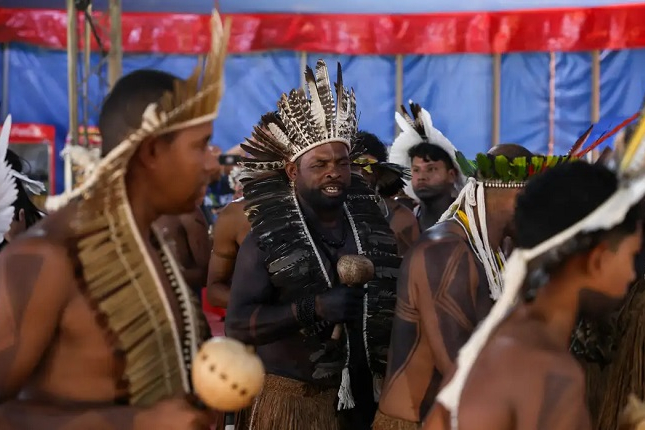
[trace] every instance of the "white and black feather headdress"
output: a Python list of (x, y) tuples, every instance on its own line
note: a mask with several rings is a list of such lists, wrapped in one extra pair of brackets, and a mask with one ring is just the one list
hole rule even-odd
[(310, 68), (306, 67), (305, 76), (309, 97), (303, 88), (294, 89), (288, 94), (283, 94), (277, 104), (278, 110), (263, 116), (259, 124), (255, 126), (252, 135), (241, 147), (253, 157), (244, 159), (241, 164), (248, 169), (255, 171), (269, 171), (283, 168), (286, 162), (292, 162), (310, 150), (329, 142), (341, 142), (351, 149), (351, 142), (357, 131), (356, 101), (354, 91), (343, 86), (341, 67), (338, 63), (337, 81), (335, 85), (336, 93), (336, 103), (334, 99), (327, 66), (323, 60), (318, 60), (315, 72)]
[[(415, 146), (424, 142), (438, 147), (446, 152), (449, 156), (455, 169), (457, 170), (458, 176), (455, 182), (455, 187), (458, 192), (465, 185), (466, 179), (457, 160), (457, 151), (453, 144), (439, 130), (434, 127), (430, 113), (411, 100), (409, 101), (410, 111), (409, 115), (404, 105), (401, 105), (401, 113), (395, 111), (395, 120), (401, 131), (394, 141), (389, 153), (389, 162), (411, 168), (411, 160), (408, 154), (409, 150)], [(411, 197), (416, 198), (409, 181), (405, 188), (405, 192)]]

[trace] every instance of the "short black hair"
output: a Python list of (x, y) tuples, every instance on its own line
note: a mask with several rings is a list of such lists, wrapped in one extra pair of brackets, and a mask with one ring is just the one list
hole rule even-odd
[[(570, 227), (591, 213), (609, 198), (618, 189), (618, 177), (605, 166), (578, 161), (558, 165), (530, 179), (523, 193), (517, 197), (514, 221), (517, 233), (516, 243), (519, 248), (532, 248)], [(575, 248), (575, 253), (585, 252), (596, 246), (602, 241), (609, 241), (611, 245), (617, 245), (628, 235), (633, 234), (636, 230), (640, 219), (639, 206), (635, 206), (628, 213), (623, 221), (611, 229), (581, 234), (576, 240), (583, 245)]]
[(160, 100), (165, 93), (173, 90), (174, 84), (179, 78), (169, 73), (155, 70), (141, 69), (128, 74), (119, 79), (103, 103), (99, 117), (99, 129), (102, 140), (102, 156), (106, 155), (117, 146), (131, 133), (140, 128), (143, 114), (148, 105)]
[(448, 170), (456, 170), (456, 169), (451, 158), (447, 152), (438, 146), (426, 142), (422, 142), (409, 149), (408, 154), (411, 160), (417, 157), (422, 159), (427, 162), (432, 161), (442, 161)]
[[(13, 204), (14, 210), (14, 214), (13, 219), (17, 221), (19, 218), (20, 209), (24, 211), (25, 223), (26, 228), (30, 228), (44, 217), (42, 213), (31, 200), (27, 192), (20, 179), (15, 178), (15, 184), (18, 192), (16, 200)], [(19, 173), (25, 174), (29, 173), (24, 171), (24, 165), (22, 160), (15, 152), (10, 149), (7, 149), (6, 160), (11, 169)]]
[(378, 162), (387, 162), (388, 156), (388, 152), (385, 144), (375, 135), (371, 133), (364, 131), (360, 131), (355, 135), (354, 142), (357, 145), (361, 145), (365, 149), (365, 153), (375, 157)]

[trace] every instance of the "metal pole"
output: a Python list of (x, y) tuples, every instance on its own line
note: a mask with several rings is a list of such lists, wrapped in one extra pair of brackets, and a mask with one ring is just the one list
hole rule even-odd
[(1, 118), (4, 119), (9, 113), (9, 71), (10, 69), (9, 64), (10, 58), (9, 43), (5, 43), (3, 51), (3, 71), (2, 94), (2, 114)]
[[(78, 40), (77, 17), (74, 0), (67, 0), (67, 49), (68, 71), (68, 92), (69, 114), (69, 126), (73, 144), (79, 143), (78, 116), (78, 90), (77, 86), (78, 66)], [(65, 192), (71, 191), (73, 184), (72, 166), (69, 156), (65, 156), (65, 168), (64, 172), (65, 180)]]
[(549, 109), (548, 124), (549, 128), (548, 155), (553, 155), (555, 147), (555, 119), (556, 99), (555, 95), (556, 87), (556, 52), (550, 52), (549, 73)]
[[(396, 65), (395, 78), (395, 111), (397, 111), (403, 103), (403, 55), (397, 55), (395, 58)], [(398, 135), (400, 131), (398, 125), (394, 121), (394, 138)]]
[[(90, 21), (86, 18), (84, 21), (83, 46), (83, 65), (81, 85), (82, 99), (82, 112), (81, 125), (84, 133), (83, 140), (87, 145), (86, 133), (89, 122), (89, 84), (92, 67), (91, 61), (92, 49), (92, 30)], [(90, 4), (87, 8), (87, 14), (91, 16), (92, 12), (92, 5)], [(80, 142), (76, 142), (76, 144), (80, 144)]]
[(109, 5), (110, 27), (110, 44), (108, 70), (108, 78), (109, 86), (111, 89), (122, 74), (122, 59), (123, 55), (122, 46), (122, 28), (121, 13), (122, 7), (121, 0), (110, 0)]
[(491, 146), (493, 147), (500, 144), (500, 128), (501, 106), (501, 54), (495, 53), (492, 58), (493, 62), (493, 71), (492, 94), (492, 139)]
[(304, 51), (300, 53), (300, 85), (306, 92), (306, 85), (307, 87), (305, 76), (305, 68), (306, 70), (308, 56), (306, 51)]
[(591, 115), (591, 119), (592, 123), (597, 123), (600, 119), (600, 75), (601, 71), (600, 56), (600, 50), (595, 50), (591, 52), (592, 58), (592, 72)]

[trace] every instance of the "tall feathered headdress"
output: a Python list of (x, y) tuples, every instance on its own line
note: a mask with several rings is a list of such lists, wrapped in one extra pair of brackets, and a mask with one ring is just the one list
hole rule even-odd
[(49, 198), (47, 202), (48, 209), (55, 210), (65, 204), (71, 199), (82, 195), (86, 197), (97, 189), (101, 189), (100, 180), (111, 176), (117, 171), (119, 176), (124, 173), (130, 159), (145, 139), (213, 121), (217, 116), (224, 87), (223, 80), (223, 72), (231, 20), (227, 20), (225, 30), (218, 13), (214, 12), (212, 23), (212, 41), (211, 50), (204, 61), (198, 65), (188, 79), (175, 81), (173, 92), (167, 92), (158, 102), (150, 104), (145, 110), (140, 128), (130, 135), (95, 166), (92, 172), (82, 185), (66, 195)]
[[(129, 135), (102, 159), (80, 186), (67, 195), (48, 199), (47, 208), (54, 211), (73, 199), (73, 210), (70, 214), (70, 245), (73, 250), (72, 257), (80, 267), (79, 287), (97, 314), (97, 319), (124, 358), (125, 366), (119, 382), (127, 387), (129, 403), (133, 405), (147, 406), (177, 392), (190, 390), (190, 364), (202, 340), (202, 331), (196, 306), (168, 244), (153, 225), (154, 236), (144, 238), (135, 221), (126, 186), (126, 176), (131, 160), (144, 140), (173, 131), (211, 122), (216, 117), (223, 90), (223, 79), (230, 20), (224, 26), (216, 12), (212, 21), (212, 48), (206, 58), (187, 80), (176, 80), (173, 89), (145, 109), (140, 128)], [(164, 289), (159, 272), (148, 250), (147, 240), (155, 241), (164, 270), (172, 286), (172, 292), (182, 311), (176, 316), (168, 305), (168, 292)]]
[(527, 275), (529, 263), (548, 253), (557, 253), (579, 234), (589, 233), (601, 230), (608, 230), (621, 223), (630, 209), (645, 196), (645, 119), (642, 118), (622, 158), (617, 164), (618, 168), (619, 186), (616, 192), (591, 213), (570, 227), (531, 249), (515, 249), (506, 264), (503, 279), (504, 290), (502, 295), (486, 318), (459, 352), (457, 363), (458, 368), (452, 379), (438, 395), (437, 400), (451, 412), (453, 429), (459, 428), (457, 420), (460, 398), (466, 381), (474, 362), (494, 330), (502, 321), (517, 301), (518, 295)]
[[(411, 168), (411, 160), (408, 154), (408, 150), (421, 143), (428, 143), (437, 146), (446, 152), (449, 156), (455, 169), (457, 170), (458, 176), (454, 186), (458, 192), (466, 183), (466, 179), (457, 160), (457, 150), (452, 144), (438, 129), (434, 128), (430, 113), (411, 100), (409, 101), (410, 111), (409, 115), (404, 105), (401, 106), (401, 113), (395, 111), (395, 120), (401, 131), (394, 141), (390, 149), (389, 158), (390, 162)], [(409, 180), (404, 190), (410, 197), (417, 198), (412, 189)]]
[(278, 111), (265, 114), (246, 143), (240, 146), (254, 158), (244, 158), (241, 164), (250, 171), (266, 171), (282, 169), (286, 162), (293, 162), (309, 150), (330, 142), (341, 142), (350, 149), (353, 137), (357, 132), (357, 124), (356, 101), (354, 91), (343, 86), (341, 67), (338, 63), (336, 89), (336, 103), (334, 99), (327, 66), (323, 60), (318, 60), (315, 73), (311, 68), (306, 67), (305, 76), (309, 97), (302, 88), (294, 89), (288, 95), (283, 93), (278, 103)]
[(14, 215), (14, 210), (13, 205), (16, 200), (18, 193), (15, 182), (15, 176), (6, 159), (6, 156), (9, 143), (9, 138), (12, 120), (10, 115), (7, 116), (0, 132), (0, 242), (4, 241), (4, 235), (9, 231)]

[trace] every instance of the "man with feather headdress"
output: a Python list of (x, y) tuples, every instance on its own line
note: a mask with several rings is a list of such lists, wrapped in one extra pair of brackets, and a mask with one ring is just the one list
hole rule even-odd
[[(354, 92), (344, 88), (339, 64), (335, 103), (326, 64), (320, 59), (315, 72), (308, 67), (305, 74), (309, 97), (302, 88), (283, 95), (278, 104), (278, 112), (265, 115), (244, 148), (254, 158), (243, 161), (245, 179), (243, 192), (252, 229), (239, 250), (232, 285), (226, 323), (226, 334), (256, 347), (268, 373), (263, 391), (252, 407), (250, 421), (253, 429), (317, 430), (370, 429), (384, 373), (394, 307), (394, 292), (399, 263), (395, 239), (374, 198), (374, 193), (359, 175), (351, 175), (352, 143), (357, 130), (357, 117)], [(340, 257), (361, 254), (373, 263), (375, 277), (362, 287), (342, 285), (335, 268)]]
[[(621, 308), (601, 319), (588, 320), (584, 318), (580, 320), (572, 338), (571, 350), (582, 364), (586, 374), (588, 407), (591, 413), (592, 428), (600, 430), (618, 428), (621, 417), (621, 412), (627, 403), (630, 395), (634, 395), (640, 399), (645, 398), (645, 379), (642, 374), (645, 367), (645, 334), (644, 329), (645, 323), (645, 244), (636, 258), (636, 280), (630, 287)], [(602, 137), (618, 133), (614, 146), (614, 157), (606, 159), (603, 163), (611, 166), (625, 151), (625, 145), (634, 138), (638, 124), (627, 125), (625, 121), (610, 131), (604, 133)], [(589, 147), (598, 146), (596, 142)]]
[(405, 188), (405, 180), (410, 178), (409, 169), (392, 163), (387, 163), (387, 148), (376, 135), (360, 130), (355, 139), (355, 145), (361, 148), (363, 154), (351, 161), (355, 170), (363, 176), (379, 198), (378, 203), (397, 240), (399, 255), (403, 256), (412, 245), (419, 237), (419, 227), (414, 213), (406, 206), (392, 198)]
[(0, 253), (0, 426), (3, 430), (58, 429), (166, 429), (171, 430), (208, 429), (216, 417), (188, 400), (192, 390), (190, 365), (207, 333), (192, 295), (161, 233), (152, 224), (162, 214), (179, 214), (191, 211), (217, 163), (209, 150), (210, 137), (223, 89), (223, 72), (228, 32), (214, 15), (212, 51), (187, 80), (154, 70), (138, 70), (120, 78), (103, 104), (99, 120), (105, 154), (81, 185), (69, 194), (49, 199), (46, 206), (53, 213), (15, 240)]
[(513, 219), (515, 200), (528, 178), (556, 164), (566, 161), (566, 157), (533, 156), (529, 151), (516, 145), (505, 144), (494, 147), (488, 154), (478, 154), (475, 166), (458, 153), (456, 157), (469, 178), (459, 195), (437, 224), (425, 231), (404, 259), (397, 285), (397, 304), (388, 361), (388, 371), (374, 427), (378, 430), (417, 428), (432, 405), (442, 379), (454, 361), (458, 350), (468, 339), (476, 326), (488, 313), (502, 291), (501, 275), (504, 259), (500, 246), (505, 238), (514, 236)]
[(639, 206), (645, 194), (644, 162), (645, 158), (645, 122), (641, 122), (636, 138), (631, 140), (627, 153), (616, 163), (617, 171), (580, 161), (561, 165), (529, 181), (525, 191), (518, 199), (515, 220), (518, 231), (516, 247), (509, 259), (504, 271), (504, 292), (488, 316), (460, 351), (455, 369), (437, 397), (437, 401), (424, 426), (424, 430), (473, 429), (523, 429), (591, 429), (589, 411), (584, 401), (585, 383), (583, 371), (570, 352), (571, 334), (579, 317), (595, 319), (613, 311), (622, 301), (635, 274), (634, 258), (641, 248), (642, 234), (642, 217)]
[(401, 131), (394, 141), (390, 150), (389, 162), (410, 168), (412, 173), (411, 181), (406, 181), (405, 192), (419, 203), (414, 211), (422, 232), (435, 224), (452, 202), (465, 183), (465, 178), (457, 161), (457, 150), (447, 138), (438, 130), (434, 128), (430, 114), (419, 105), (410, 101), (410, 115), (402, 105), (401, 113), (395, 112), (395, 119)]

